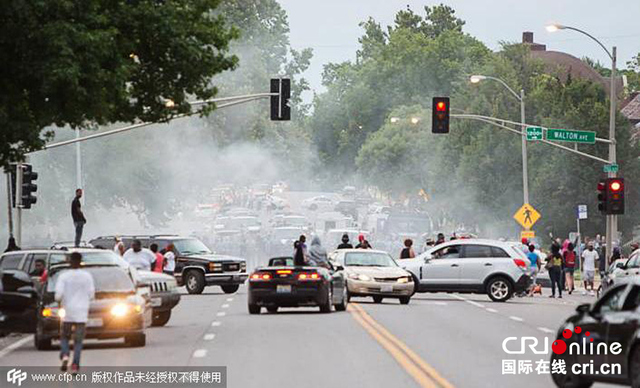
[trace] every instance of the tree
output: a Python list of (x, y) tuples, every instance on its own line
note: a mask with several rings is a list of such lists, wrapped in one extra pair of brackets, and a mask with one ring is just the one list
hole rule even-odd
[[(164, 121), (176, 115), (192, 111), (187, 98), (208, 99), (214, 97), (218, 89), (210, 82), (213, 75), (236, 67), (237, 58), (229, 54), (229, 42), (237, 36), (237, 30), (227, 25), (223, 16), (213, 14), (221, 0), (177, 0), (160, 2), (155, 0), (101, 1), (97, 0), (75, 1), (61, 0), (35, 1), (7, 0), (0, 5), (0, 50), (3, 54), (3, 65), (0, 74), (0, 163), (6, 168), (10, 162), (21, 160), (26, 152), (40, 149), (52, 135), (50, 129), (42, 134), (44, 128), (51, 125), (87, 128), (94, 124), (102, 125), (115, 122)], [(167, 99), (176, 103), (172, 110), (165, 106)], [(209, 104), (202, 113), (214, 108)]]

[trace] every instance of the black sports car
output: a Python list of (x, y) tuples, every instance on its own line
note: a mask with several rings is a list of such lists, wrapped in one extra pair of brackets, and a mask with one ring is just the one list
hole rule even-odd
[(293, 266), (293, 257), (280, 257), (270, 259), (268, 266), (258, 268), (249, 276), (248, 299), (249, 314), (259, 314), (262, 307), (266, 307), (268, 312), (275, 313), (279, 307), (292, 307), (319, 306), (321, 312), (327, 313), (331, 312), (333, 305), (338, 312), (346, 310), (347, 302), (346, 284), (342, 266), (331, 264), (331, 268), (300, 266)]
[(557, 338), (552, 345), (552, 364), (556, 358), (565, 361), (567, 373), (553, 373), (552, 377), (555, 384), (560, 388), (589, 387), (595, 382), (605, 382), (623, 384), (629, 384), (634, 387), (640, 387), (640, 283), (636, 280), (628, 283), (612, 285), (593, 305), (585, 304), (578, 306), (576, 315), (571, 317), (559, 328)]

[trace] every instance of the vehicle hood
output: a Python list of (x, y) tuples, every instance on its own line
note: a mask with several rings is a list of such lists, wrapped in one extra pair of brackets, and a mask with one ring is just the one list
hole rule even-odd
[(352, 274), (365, 275), (372, 277), (379, 278), (394, 278), (404, 276), (409, 276), (409, 273), (403, 269), (398, 267), (346, 267), (345, 270), (348, 274)]
[(141, 281), (145, 282), (162, 281), (169, 281), (174, 280), (174, 277), (167, 274), (156, 272), (142, 270), (138, 270), (137, 273), (139, 276)]
[(185, 258), (191, 260), (200, 260), (210, 262), (242, 262), (246, 260), (241, 258), (226, 255), (210, 254), (195, 254), (186, 256), (182, 255), (181, 254), (180, 258)]

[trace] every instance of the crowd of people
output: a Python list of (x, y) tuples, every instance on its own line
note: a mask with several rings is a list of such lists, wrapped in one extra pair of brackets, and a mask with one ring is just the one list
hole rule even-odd
[(122, 257), (127, 263), (138, 269), (173, 275), (175, 269), (176, 251), (175, 246), (170, 243), (164, 248), (161, 251), (156, 243), (152, 243), (148, 249), (142, 247), (141, 241), (136, 239), (132, 243), (131, 248), (125, 251), (125, 246), (122, 240), (116, 236), (116, 243), (113, 249), (115, 253)]

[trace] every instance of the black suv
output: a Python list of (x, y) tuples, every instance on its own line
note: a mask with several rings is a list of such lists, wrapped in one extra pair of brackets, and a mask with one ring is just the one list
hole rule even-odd
[[(213, 254), (199, 239), (192, 237), (183, 237), (175, 235), (146, 235), (142, 236), (120, 236), (127, 249), (134, 239), (141, 240), (143, 247), (149, 247), (152, 243), (156, 243), (161, 251), (171, 244), (175, 246), (177, 253), (174, 275), (179, 285), (185, 285), (187, 290), (191, 294), (201, 294), (206, 286), (217, 285), (226, 293), (234, 293), (239, 289), (239, 285), (244, 283), (248, 276), (246, 269), (246, 260), (229, 256)], [(93, 246), (108, 249), (112, 249), (115, 245), (115, 236), (103, 236), (89, 241)]]

